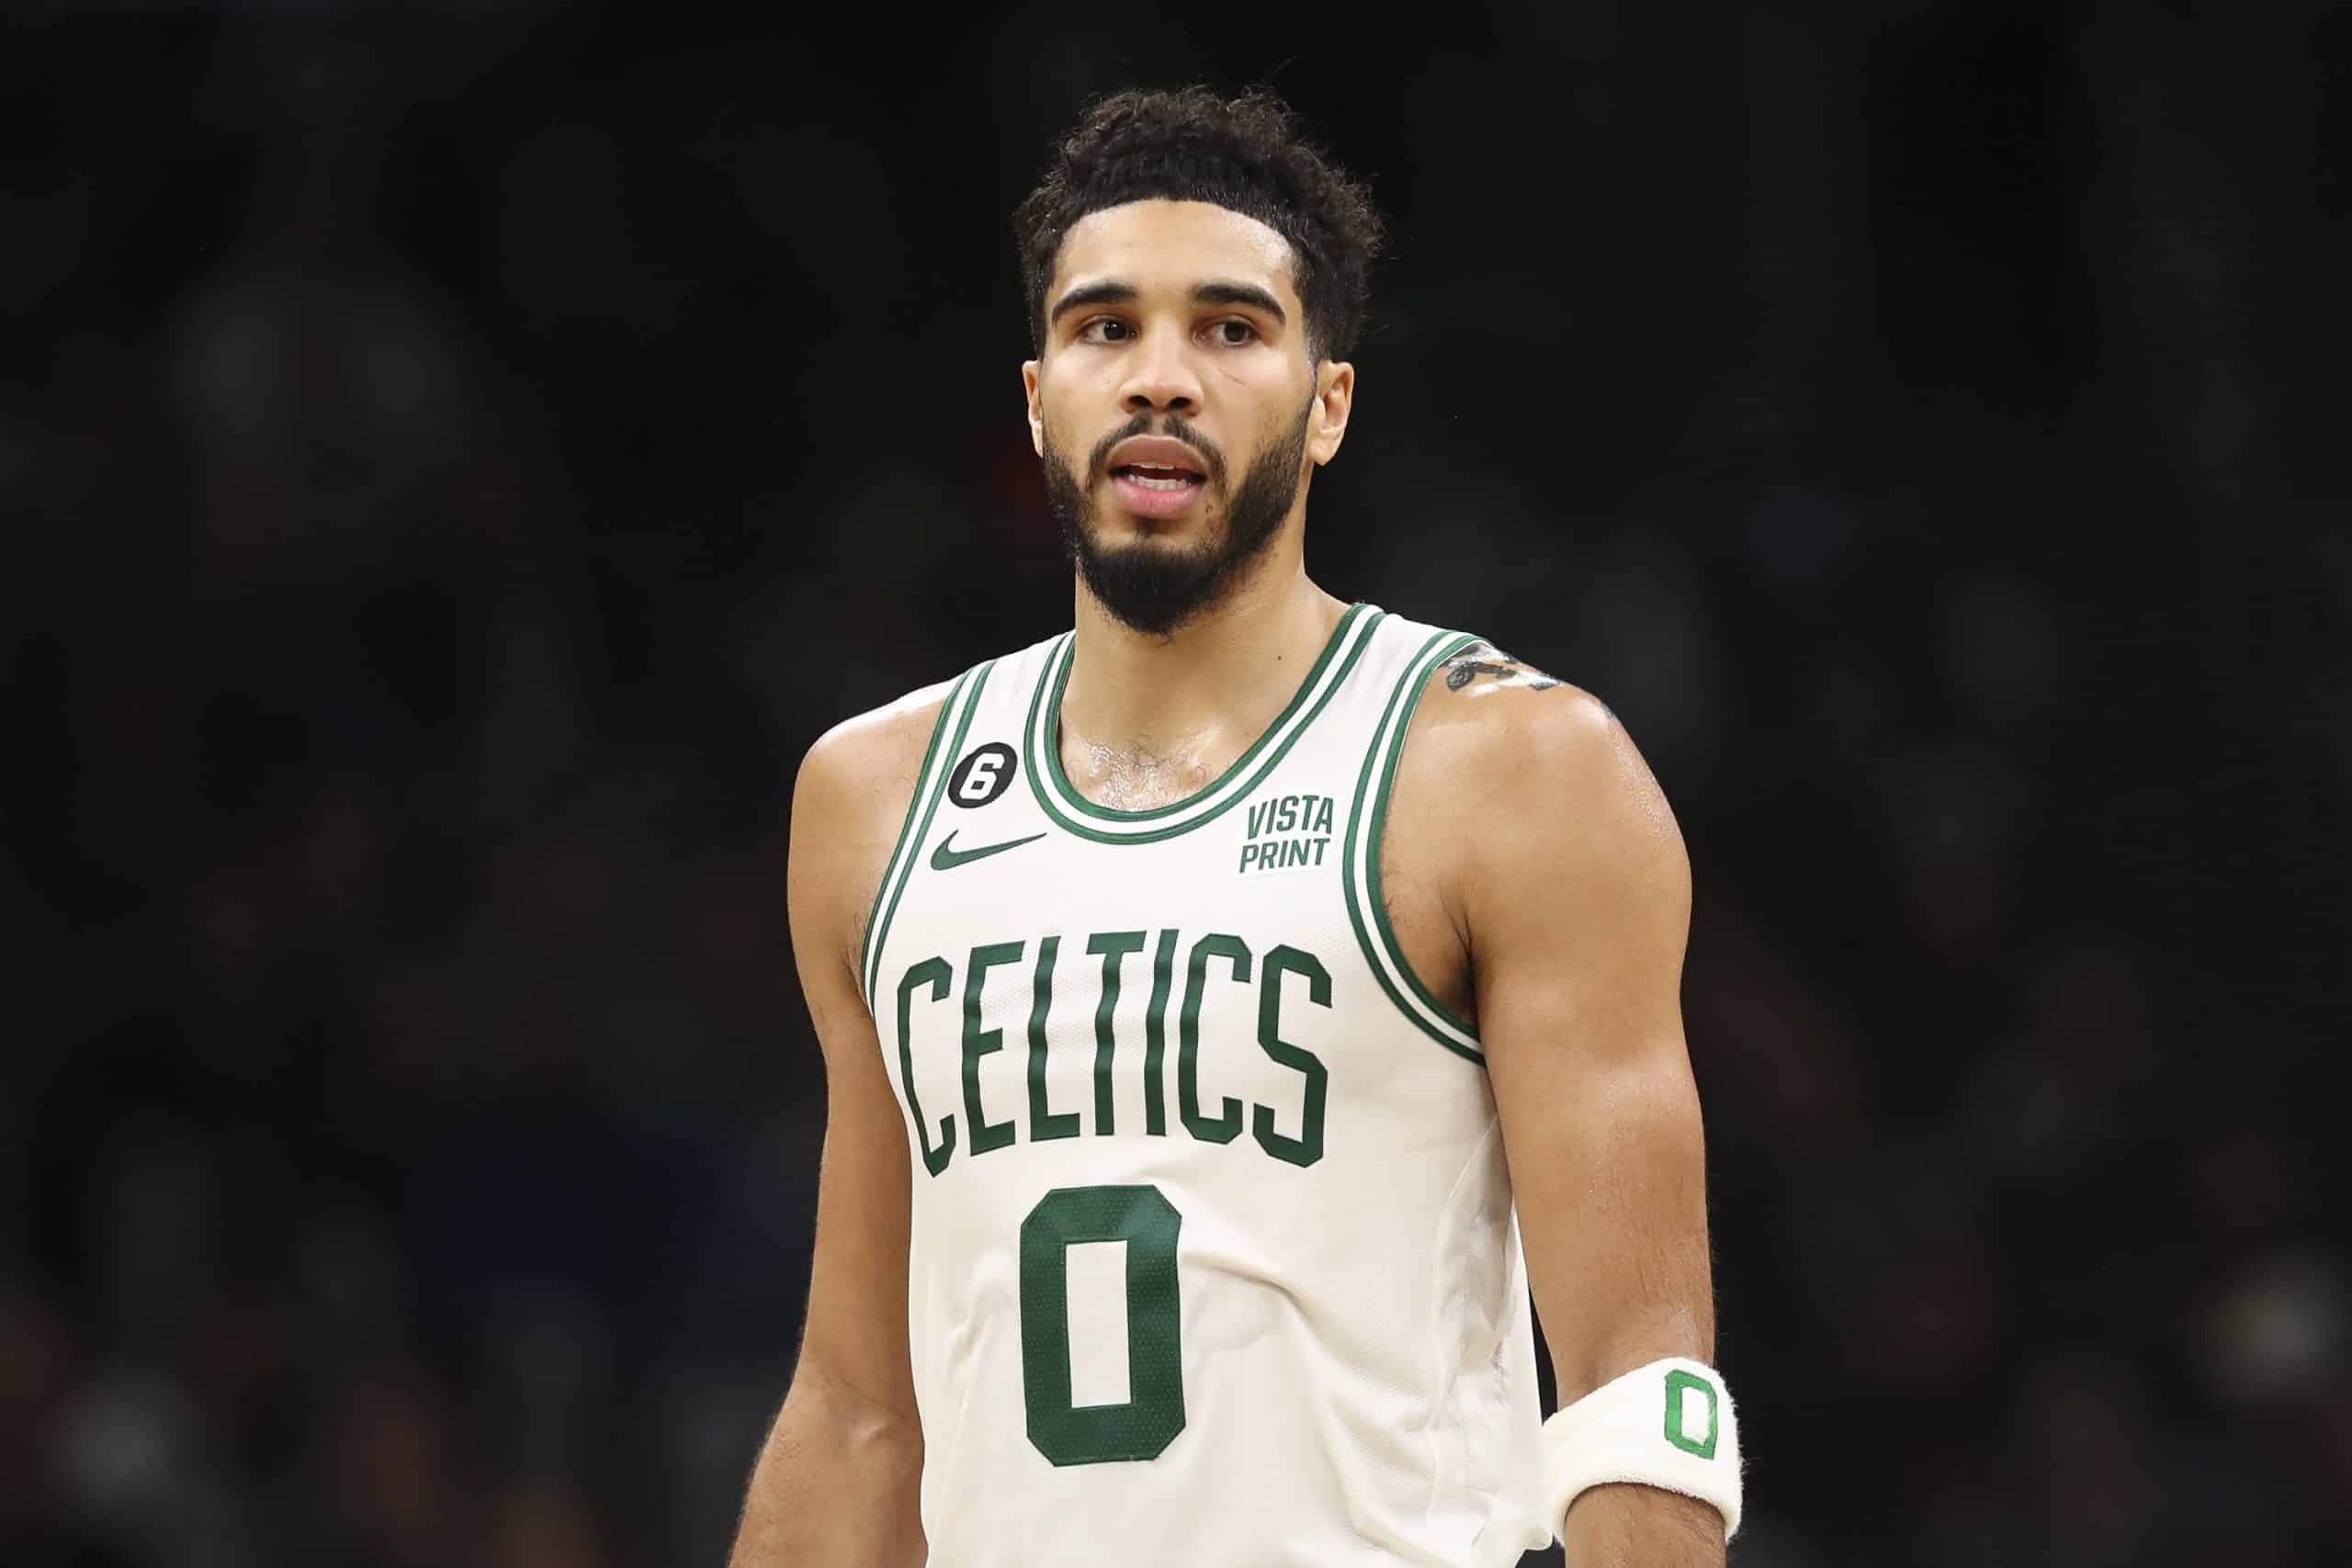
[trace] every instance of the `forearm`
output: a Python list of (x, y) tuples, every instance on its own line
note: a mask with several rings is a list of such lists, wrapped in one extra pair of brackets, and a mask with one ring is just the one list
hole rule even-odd
[(1634, 1484), (1605, 1484), (1586, 1489), (1569, 1508), (1562, 1534), (1566, 1568), (1720, 1568), (1725, 1560), (1723, 1517), (1712, 1504), (1654, 1486)]
[(918, 1509), (923, 1451), (920, 1428), (911, 1416), (887, 1410), (805, 1370), (796, 1379), (753, 1469), (729, 1568), (921, 1568), (928, 1556)]

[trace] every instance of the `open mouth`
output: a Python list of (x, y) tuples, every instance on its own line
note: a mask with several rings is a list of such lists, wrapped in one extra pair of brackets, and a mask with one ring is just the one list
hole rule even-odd
[(1205, 483), (1204, 476), (1184, 468), (1140, 464), (1121, 465), (1110, 470), (1114, 476), (1146, 490), (1169, 493), (1180, 493)]
[(1156, 520), (1173, 519), (1186, 513), (1205, 483), (1204, 476), (1182, 468), (1148, 464), (1123, 464), (1110, 469), (1111, 485), (1120, 505), (1133, 516)]

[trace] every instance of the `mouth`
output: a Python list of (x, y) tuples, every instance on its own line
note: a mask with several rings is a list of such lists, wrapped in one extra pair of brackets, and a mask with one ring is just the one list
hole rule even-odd
[(1185, 442), (1168, 436), (1136, 435), (1122, 441), (1107, 454), (1107, 469), (1120, 503), (1134, 515), (1157, 519), (1172, 517), (1186, 510), (1205, 485), (1209, 464), (1202, 453)]
[(1146, 464), (1125, 464), (1114, 468), (1110, 473), (1114, 491), (1123, 507), (1137, 515), (1158, 519), (1176, 516), (1190, 507), (1198, 492), (1205, 487), (1204, 475), (1181, 468)]

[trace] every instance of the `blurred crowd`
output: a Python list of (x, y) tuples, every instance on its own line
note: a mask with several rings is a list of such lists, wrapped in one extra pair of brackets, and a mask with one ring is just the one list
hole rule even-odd
[(1757, 14), (1713, 39), (1616, 6), (1480, 10), (1426, 58), (1327, 38), (1244, 59), (1172, 23), (969, 16), (912, 61), (886, 38), (673, 37), (552, 5), (311, 19), (265, 7), (53, 14), (19, 30), (0, 70), (1, 245), (0, 632), (15, 741), (0, 895), (0, 1561), (30, 1564), (581, 1568), (722, 1561), (753, 1449), (788, 1380), (806, 1288), (823, 1086), (786, 936), (782, 859), (792, 769), (831, 722), (1067, 625), (1068, 595), (1013, 390), (1025, 344), (1004, 217), (1082, 94), (1131, 80), (1277, 78), (1396, 219), (1351, 447), (1315, 486), (1308, 566), (1330, 591), (1470, 629), (1607, 699), (1640, 742), (1682, 818), (1699, 885), (1685, 1006), (1707, 1118), (1724, 1365), (1750, 1456), (1743, 1565), (2324, 1562), (2352, 1536), (2352, 1255), (2329, 1061), (2345, 1023), (2346, 425), (2338, 273), (2352, 217), (2320, 150), (2352, 139), (2316, 63), (2348, 29), (2315, 5), (2262, 32), (1925, 2)]

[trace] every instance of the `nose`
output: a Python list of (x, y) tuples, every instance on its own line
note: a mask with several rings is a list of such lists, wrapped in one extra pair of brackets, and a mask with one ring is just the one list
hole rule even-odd
[(1158, 412), (1198, 414), (1202, 389), (1182, 333), (1173, 330), (1147, 331), (1142, 334), (1126, 358), (1127, 375), (1122, 389), (1122, 407), (1129, 413)]

